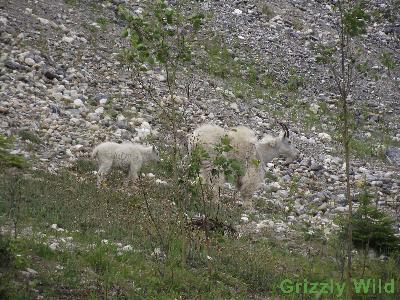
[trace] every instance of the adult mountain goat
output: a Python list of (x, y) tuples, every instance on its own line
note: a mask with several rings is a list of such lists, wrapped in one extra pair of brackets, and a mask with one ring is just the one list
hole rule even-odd
[(298, 156), (299, 152), (291, 143), (289, 139), (289, 130), (285, 124), (279, 123), (283, 129), (282, 133), (277, 137), (266, 135), (260, 140), (258, 140), (254, 131), (247, 127), (243, 126), (228, 129), (224, 129), (218, 125), (208, 124), (200, 125), (189, 137), (188, 144), (190, 154), (194, 150), (196, 146), (201, 146), (210, 155), (210, 160), (202, 162), (201, 175), (206, 183), (211, 184), (215, 195), (225, 180), (223, 174), (216, 176), (212, 176), (210, 169), (213, 162), (217, 154), (215, 147), (220, 143), (222, 138), (226, 136), (229, 138), (233, 150), (223, 154), (228, 158), (235, 159), (240, 161), (244, 170), (244, 175), (239, 175), (236, 182), (236, 187), (240, 192), (245, 201), (249, 200), (254, 192), (259, 188), (263, 181), (265, 165), (274, 158), (281, 155), (286, 157), (287, 161), (291, 161)]
[(104, 142), (94, 148), (92, 155), (93, 159), (97, 160), (99, 167), (97, 174), (97, 185), (99, 186), (104, 177), (109, 173), (112, 168), (125, 169), (129, 170), (127, 181), (125, 183), (127, 186), (131, 180), (134, 181), (138, 178), (138, 174), (144, 163), (151, 161), (159, 161), (159, 156), (158, 152), (154, 146), (144, 146), (140, 144), (130, 143), (131, 142), (119, 144), (112, 142)]

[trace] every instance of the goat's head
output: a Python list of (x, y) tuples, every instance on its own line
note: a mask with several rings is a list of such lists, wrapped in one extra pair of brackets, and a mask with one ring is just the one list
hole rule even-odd
[(293, 161), (298, 157), (300, 153), (298, 149), (293, 145), (292, 144), (289, 138), (289, 131), (287, 125), (283, 123), (279, 122), (278, 123), (282, 128), (283, 130), (279, 136), (277, 143), (277, 149), (280, 155), (283, 155), (289, 163)]

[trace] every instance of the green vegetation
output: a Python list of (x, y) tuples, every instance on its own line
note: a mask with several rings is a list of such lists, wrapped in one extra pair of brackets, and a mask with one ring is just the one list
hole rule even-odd
[(1, 168), (10, 167), (15, 167), (22, 168), (26, 166), (26, 162), (23, 156), (22, 155), (10, 154), (10, 149), (12, 145), (13, 140), (4, 136), (0, 134), (0, 166)]
[[(29, 195), (30, 199), (21, 206), (19, 214), (19, 234), (16, 239), (4, 235), (0, 236), (1, 272), (6, 271), (7, 277), (0, 281), (0, 291), (3, 298), (21, 297), (30, 298), (33, 294), (32, 289), (39, 285), (45, 298), (60, 298), (68, 290), (68, 298), (88, 297), (97, 298), (169, 299), (182, 297), (190, 299), (203, 298), (207, 299), (224, 298), (247, 299), (254, 297), (265, 298), (279, 293), (278, 284), (285, 278), (305, 278), (317, 281), (334, 279), (340, 282), (340, 272), (335, 256), (337, 245), (326, 244), (320, 233), (308, 231), (304, 236), (300, 235), (290, 242), (275, 240), (273, 231), (265, 230), (259, 238), (245, 236), (238, 238), (220, 231), (210, 232), (209, 249), (207, 247), (204, 230), (195, 226), (188, 231), (187, 266), (181, 266), (182, 237), (175, 225), (176, 211), (170, 201), (171, 189), (159, 187), (148, 181), (140, 187), (151, 193), (147, 200), (153, 214), (158, 216), (156, 221), (168, 248), (163, 248), (155, 226), (153, 226), (142, 193), (138, 192), (131, 196), (117, 188), (96, 190), (95, 179), (89, 171), (81, 173), (82, 177), (66, 170), (55, 176), (39, 171), (21, 186), (23, 195)], [(363, 276), (400, 279), (394, 256), (383, 262), (372, 258), (367, 261), (367, 273)], [(226, 210), (220, 218), (235, 223), (240, 220), (235, 208)], [(18, 275), (28, 267), (39, 273), (30, 280), (25, 280)], [(7, 229), (8, 220), (5, 216), (8, 208), (1, 206), (0, 213), (2, 223)], [(300, 254), (309, 246), (321, 250), (318, 255)], [(363, 265), (364, 256), (355, 256), (355, 265)], [(51, 250), (50, 245), (56, 241), (59, 245), (56, 250)], [(51, 224), (56, 224), (62, 231), (49, 228)], [(121, 250), (125, 245), (131, 245), (133, 250)], [(361, 276), (361, 269), (355, 268), (355, 276)], [(23, 233), (25, 228), (33, 228), (32, 233)], [(0, 193), (2, 198), (6, 192), (3, 184)], [(118, 186), (118, 178), (114, 178), (112, 186)]]
[(374, 205), (372, 203), (372, 195), (365, 191), (359, 197), (360, 206), (353, 216), (353, 240), (356, 247), (367, 250), (369, 249), (373, 249), (380, 253), (388, 253), (400, 250), (400, 240), (395, 235), (394, 224), (394, 220), (381, 211)]
[(261, 8), (261, 11), (262, 13), (268, 20), (275, 16), (275, 14), (273, 10), (270, 5), (266, 4), (263, 4)]
[(380, 60), (382, 64), (387, 70), (388, 76), (390, 76), (392, 70), (394, 70), (396, 66), (396, 63), (393, 57), (393, 55), (389, 52), (385, 52), (381, 54), (380, 59)]
[(35, 144), (41, 144), (41, 141), (39, 137), (34, 133), (28, 130), (22, 130), (18, 133), (22, 140), (27, 140)]
[(105, 31), (107, 28), (109, 24), (109, 20), (107, 18), (103, 17), (99, 17), (96, 21), (100, 26), (103, 31)]
[[(312, 230), (306, 225), (288, 240), (277, 240), (274, 232), (263, 228), (259, 235), (245, 234), (239, 237), (231, 228), (240, 222), (241, 210), (231, 204), (233, 198), (223, 198), (218, 206), (211, 202), (202, 201), (202, 186), (190, 183), (199, 173), (199, 163), (206, 154), (199, 147), (188, 167), (187, 182), (180, 182), (180, 186), (188, 185), (185, 206), (175, 197), (176, 189), (171, 178), (173, 172), (172, 161), (167, 151), (162, 151), (164, 158), (160, 165), (147, 166), (156, 176), (170, 184), (162, 186), (145, 177), (140, 179), (135, 190), (125, 191), (121, 189), (121, 173), (114, 172), (108, 182), (108, 188), (97, 189), (92, 171), (94, 167), (89, 160), (78, 160), (72, 168), (62, 170), (55, 175), (40, 171), (31, 171), (32, 175), (23, 177), (13, 174), (2, 174), (0, 178), (0, 199), (7, 200), (0, 203), (0, 222), (7, 233), (0, 235), (1, 274), (7, 274), (0, 277), (0, 294), (2, 298), (32, 298), (37, 288), (45, 298), (81, 298), (96, 299), (100, 298), (165, 299), (177, 298), (198, 299), (243, 299), (282, 296), (279, 285), (282, 280), (287, 278), (314, 281), (343, 280), (343, 269), (340, 262), (346, 257), (332, 240), (341, 238), (334, 233), (326, 234), (324, 230)], [(397, 253), (393, 251), (385, 262), (361, 254), (354, 257), (355, 276), (363, 276), (400, 279), (400, 273), (396, 265)], [(256, 205), (267, 219), (279, 220), (290, 214), (294, 201), (290, 200), (288, 212), (260, 201)], [(380, 233), (390, 233), (391, 222), (384, 218), (384, 222), (367, 233), (378, 233), (368, 236), (371, 246), (391, 242)], [(215, 169), (233, 176), (242, 169), (234, 163), (216, 157)], [(355, 214), (355, 229), (355, 241), (365, 241), (365, 221), (363, 216)], [(232, 150), (228, 139), (223, 139), (216, 149), (222, 153)], [(209, 225), (194, 221), (200, 213), (207, 217)], [(298, 177), (292, 180), (290, 193), (296, 195)], [(378, 218), (382, 213), (368, 206), (367, 212)], [(186, 218), (180, 219), (180, 207), (185, 207)], [(28, 268), (38, 273), (27, 276)], [(184, 221), (184, 232), (178, 223)], [(185, 263), (181, 263), (184, 252)]]
[(64, 0), (64, 2), (68, 5), (72, 6), (76, 6), (77, 5), (77, 1), (79, 0)]
[[(259, 98), (264, 98), (271, 95), (275, 95), (280, 86), (280, 85), (272, 73), (261, 71), (257, 63), (251, 59), (242, 60), (236, 57), (235, 56), (234, 52), (239, 51), (244, 51), (240, 45), (237, 50), (229, 49), (217, 35), (212, 38), (201, 41), (201, 47), (203, 47), (206, 53), (206, 57), (200, 58), (201, 62), (197, 66), (210, 74), (222, 78), (229, 89), (233, 91), (235, 96), (242, 99)], [(238, 44), (241, 44), (239, 40)]]
[(289, 73), (288, 80), (286, 84), (286, 87), (289, 92), (294, 92), (298, 91), (299, 88), (304, 86), (305, 82), (305, 80), (303, 76), (302, 75), (298, 75), (296, 69), (292, 67), (291, 69), (290, 67)]

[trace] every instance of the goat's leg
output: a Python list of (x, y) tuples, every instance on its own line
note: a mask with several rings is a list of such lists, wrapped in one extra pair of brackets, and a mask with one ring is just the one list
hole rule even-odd
[(135, 183), (138, 178), (138, 172), (140, 168), (140, 164), (139, 166), (137, 165), (131, 164), (129, 168), (129, 171), (127, 179), (124, 184), (125, 187), (128, 187), (130, 182), (131, 182)]
[(248, 208), (252, 208), (252, 197), (253, 193), (259, 189), (262, 183), (264, 174), (262, 169), (253, 168), (249, 168), (246, 173), (242, 178), (241, 176), (240, 185), (238, 188), (239, 190), (245, 207)]
[(104, 178), (110, 171), (112, 166), (112, 162), (106, 162), (101, 164), (97, 173), (97, 186), (100, 187), (101, 183)]

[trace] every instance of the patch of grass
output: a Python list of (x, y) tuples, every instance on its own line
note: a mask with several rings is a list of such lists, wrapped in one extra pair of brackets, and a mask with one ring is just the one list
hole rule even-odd
[(103, 6), (100, 4), (106, 0), (101, 0), (103, 1), (91, 1), (89, 4), (89, 6), (92, 12), (94, 13), (98, 13), (102, 11), (103, 11)]
[(289, 21), (290, 21), (294, 29), (298, 31), (302, 31), (304, 29), (304, 25), (302, 21), (298, 18), (294, 17), (289, 17)]
[(22, 168), (20, 169), (27, 167), (27, 162), (24, 157), (25, 156), (10, 153), (14, 141), (14, 137), (7, 137), (0, 134), (0, 167), (2, 168), (13, 167)]
[(385, 159), (385, 149), (390, 146), (396, 147), (400, 146), (400, 142), (393, 139), (393, 135), (386, 127), (381, 127), (369, 135), (365, 135), (361, 136), (355, 134), (350, 140), (350, 146), (354, 154), (358, 157), (364, 158), (373, 157), (380, 159)]
[(77, 0), (64, 0), (64, 2), (68, 5), (72, 6), (76, 6), (77, 4)]
[[(212, 39), (204, 42), (207, 56), (199, 67), (211, 74), (223, 78), (229, 90), (233, 90), (235, 97), (243, 99), (271, 97), (277, 94), (277, 91), (280, 85), (272, 74), (268, 73), (261, 73), (254, 60), (249, 59), (245, 61), (235, 57), (232, 51), (228, 50), (227, 46), (217, 38)], [(239, 51), (243, 51), (239, 45), (238, 47)], [(234, 48), (236, 42), (232, 42)]]
[(20, 270), (27, 268), (27, 258), (21, 255), (25, 249), (22, 248), (20, 243), (6, 235), (0, 234), (0, 299), (29, 299), (31, 298), (29, 294), (26, 290), (23, 283), (22, 283), (17, 279)]
[(27, 130), (20, 130), (18, 134), (21, 138), (21, 139), (26, 141), (27, 140), (33, 143), (34, 144), (40, 144), (42, 143), (39, 137), (34, 132)]
[[(93, 34), (97, 33), (98, 29), (98, 27), (93, 24), (86, 24), (82, 27), (86, 28)], [(92, 35), (91, 38), (92, 41), (96, 40), (95, 39), (95, 35)]]
[(357, 157), (361, 157), (364, 158), (376, 156), (378, 155), (376, 144), (370, 139), (365, 138), (359, 139), (355, 137), (352, 137), (350, 141), (350, 148)]
[(265, 178), (271, 181), (278, 181), (278, 177), (273, 174), (274, 173), (270, 171), (266, 171), (264, 177), (265, 175)]
[(277, 214), (281, 213), (281, 207), (276, 203), (272, 203), (262, 198), (257, 198), (254, 204), (255, 204), (255, 208), (257, 209), (259, 213), (264, 214), (265, 214), (272, 217), (273, 214)]
[(303, 119), (306, 126), (309, 130), (313, 127), (320, 123), (320, 116), (312, 111), (310, 110), (308, 110), (304, 115), (304, 119)]
[(89, 265), (96, 273), (100, 273), (103, 274), (110, 271), (111, 267), (111, 260), (109, 256), (108, 250), (109, 247), (99, 244), (101, 245), (96, 245), (92, 250), (86, 253), (85, 254), (85, 259)]
[(298, 88), (304, 87), (305, 83), (305, 80), (303, 76), (298, 74), (297, 75), (298, 71), (296, 69), (292, 68), (289, 71), (289, 75), (287, 80), (286, 87), (289, 92), (296, 92), (300, 89)]
[[(84, 262), (82, 256), (85, 250), (79, 250), (75, 251), (68, 251), (61, 253), (57, 256), (57, 261), (56, 261), (59, 266), (58, 276), (57, 280), (68, 284), (68, 286), (75, 289), (79, 289), (81, 281), (84, 280), (90, 281), (92, 279), (87, 273), (87, 267)], [(86, 235), (80, 235), (82, 239)]]
[(106, 31), (107, 28), (109, 24), (110, 23), (108, 19), (104, 17), (99, 17), (96, 21), (101, 27), (102, 31)]
[(90, 173), (92, 171), (96, 169), (95, 163), (92, 160), (88, 159), (79, 159), (75, 161), (74, 165), (71, 169), (81, 175)]
[(270, 73), (265, 73), (261, 75), (260, 76), (260, 85), (268, 89), (275, 89), (279, 87), (279, 84), (276, 78), (277, 77)]
[(116, 118), (119, 114), (116, 110), (112, 109), (108, 110), (107, 110), (106, 114), (108, 114), (112, 119), (116, 119)]
[(292, 179), (290, 185), (289, 196), (291, 197), (298, 193), (299, 183), (300, 178), (298, 176), (294, 175), (293, 177), (292, 175)]
[(35, 254), (44, 259), (49, 260), (53, 259), (56, 255), (54, 251), (47, 245), (43, 243), (33, 243), (32, 245), (32, 249)]
[(211, 74), (218, 76), (222, 78), (226, 78), (230, 76), (239, 77), (240, 68), (240, 63), (235, 59), (226, 46), (222, 45), (221, 41), (217, 38), (213, 38), (205, 45), (205, 49), (208, 55), (207, 60), (209, 61), (202, 66)]
[(122, 112), (123, 116), (129, 120), (130, 120), (134, 117), (136, 117), (139, 115), (137, 114), (139, 113), (135, 112), (132, 111), (126, 110)]
[[(211, 231), (208, 240), (202, 228), (180, 227), (176, 206), (181, 205), (176, 198), (176, 191), (170, 186), (158, 186), (152, 180), (144, 178), (138, 185), (138, 190), (121, 191), (117, 177), (109, 179), (109, 188), (97, 189), (94, 178), (87, 176), (87, 166), (85, 161), (82, 167), (53, 174), (35, 172), (31, 179), (24, 182), (23, 195), (29, 195), (29, 203), (25, 203), (20, 212), (20, 226), (31, 226), (34, 232), (39, 231), (45, 234), (20, 237), (9, 247), (0, 242), (0, 250), (11, 251), (16, 259), (12, 259), (8, 280), (11, 284), (4, 287), (0, 284), (0, 295), (6, 300), (30, 290), (28, 281), (23, 281), (16, 270), (31, 268), (39, 272), (31, 284), (39, 289), (46, 299), (65, 297), (76, 299), (80, 297), (87, 299), (113, 298), (120, 299), (219, 299), (280, 298), (279, 283), (286, 278), (294, 279), (303, 278), (318, 281), (334, 279), (340, 282), (340, 271), (334, 257), (335, 246), (330, 246), (315, 235), (311, 237), (302, 235), (282, 241), (275, 238), (275, 233), (267, 229), (254, 236), (245, 234), (239, 237), (224, 234), (220, 231)], [(215, 215), (219, 209), (218, 220), (230, 224), (238, 224), (241, 214), (240, 210), (226, 206), (219, 208), (211, 205), (210, 210)], [(382, 275), (387, 263), (390, 276), (397, 279), (400, 273), (393, 263), (370, 260), (369, 276)], [(286, 216), (278, 206), (271, 209), (271, 204), (261, 200), (258, 205), (270, 218), (280, 220)], [(170, 176), (168, 170), (170, 166), (166, 164), (151, 171), (166, 182)], [(188, 216), (198, 215), (200, 203), (190, 203), (186, 212)], [(323, 248), (319, 255), (302, 255), (303, 249)], [(62, 240), (69, 236), (73, 237), (73, 248), (65, 248)], [(54, 239), (58, 239), (60, 246), (55, 252), (48, 246)], [(60, 232), (48, 227), (54, 223), (65, 230)], [(354, 255), (354, 265), (361, 264), (360, 255)], [(132, 246), (132, 250), (124, 251), (117, 244)], [(0, 198), (4, 195), (3, 185), (0, 185)], [(360, 276), (359, 269), (354, 269), (354, 276)], [(182, 264), (182, 253), (186, 254), (186, 261)], [(293, 205), (292, 198), (287, 205)], [(28, 292), (25, 298), (32, 298)], [(0, 209), (0, 215), (4, 215), (4, 211)], [(107, 239), (108, 243), (100, 241)]]
[(261, 11), (262, 13), (267, 19), (268, 20), (272, 19), (275, 15), (275, 13), (271, 6), (267, 4), (263, 4), (261, 7)]

